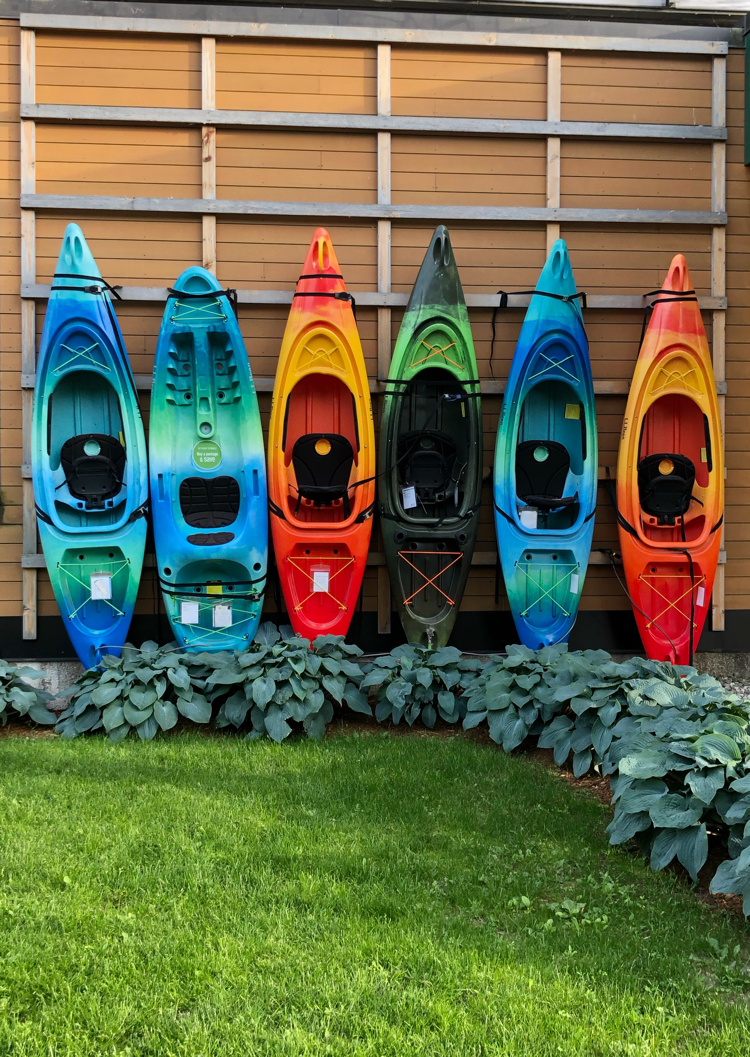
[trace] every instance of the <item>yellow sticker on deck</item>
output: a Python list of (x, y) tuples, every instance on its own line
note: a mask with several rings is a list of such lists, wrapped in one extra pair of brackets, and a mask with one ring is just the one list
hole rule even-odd
[(700, 448), (700, 454), (702, 464), (707, 462), (707, 451), (705, 447)]
[(223, 595), (223, 587), (222, 583), (207, 583), (206, 588), (206, 593), (210, 595)]
[(565, 419), (580, 420), (580, 404), (572, 404), (570, 403), (565, 405)]

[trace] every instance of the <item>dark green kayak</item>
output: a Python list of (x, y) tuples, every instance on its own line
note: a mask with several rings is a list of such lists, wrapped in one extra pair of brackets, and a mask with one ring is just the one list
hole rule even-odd
[(382, 532), (389, 574), (401, 621), (409, 641), (437, 647), (448, 642), (467, 580), (476, 537), (482, 482), (482, 423), (476, 360), (467, 310), (447, 228), (437, 227), (416, 280), (398, 336), (385, 395), (380, 438), (380, 504)]

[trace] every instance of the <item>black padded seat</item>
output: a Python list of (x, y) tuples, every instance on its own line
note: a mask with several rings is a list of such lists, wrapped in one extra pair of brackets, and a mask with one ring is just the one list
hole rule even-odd
[(672, 453), (655, 453), (645, 457), (638, 463), (638, 480), (640, 504), (645, 513), (658, 518), (659, 524), (674, 526), (676, 517), (684, 517), (689, 508), (696, 474), (695, 466), (691, 459), (685, 455)]
[(202, 529), (213, 529), (222, 528), (233, 523), (238, 516), (241, 500), (239, 483), (233, 477), (226, 475), (213, 478), (190, 477), (183, 480), (180, 485), (179, 492), (180, 506), (184, 520), (190, 527)]
[(402, 478), (407, 485), (413, 485), (421, 501), (431, 503), (446, 492), (451, 484), (457, 449), (456, 443), (449, 434), (439, 430), (420, 429), (408, 432), (399, 437), (398, 460), (403, 467)]
[(126, 462), (125, 449), (117, 438), (102, 434), (88, 433), (69, 438), (62, 446), (60, 458), (67, 486), (72, 496), (85, 502), (86, 509), (103, 509), (105, 501), (117, 495), (122, 487)]
[(518, 497), (529, 506), (546, 511), (568, 506), (577, 502), (577, 493), (572, 496), (562, 496), (570, 465), (570, 456), (565, 446), (558, 442), (549, 440), (528, 440), (520, 443), (517, 448), (516, 459), (516, 489)]
[(348, 486), (354, 459), (354, 452), (350, 441), (342, 435), (331, 433), (316, 433), (300, 436), (295, 443), (292, 452), (292, 461), (296, 477), (299, 498), (297, 506), (298, 510), (302, 498), (311, 500), (318, 506), (331, 503), (336, 500), (343, 499), (345, 516), (350, 514)]

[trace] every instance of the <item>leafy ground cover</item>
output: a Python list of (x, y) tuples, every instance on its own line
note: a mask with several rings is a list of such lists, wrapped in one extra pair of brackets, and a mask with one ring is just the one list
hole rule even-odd
[(13, 1057), (307, 1055), (530, 1055), (723, 1055), (742, 1051), (750, 1040), (749, 931), (743, 920), (704, 907), (673, 872), (653, 873), (644, 860), (606, 842), (610, 809), (564, 785), (539, 765), (452, 734), (443, 738), (380, 734), (287, 740), (281, 748), (268, 741), (171, 732), (156, 741), (14, 737), (0, 740), (0, 1053)]

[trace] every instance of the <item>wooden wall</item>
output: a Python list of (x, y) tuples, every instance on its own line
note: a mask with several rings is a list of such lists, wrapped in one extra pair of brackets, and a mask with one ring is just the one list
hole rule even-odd
[[(21, 398), (20, 379), (19, 32), (17, 22), (0, 22), (1, 227), (0, 282), (0, 616), (21, 616)], [(728, 64), (727, 378), (727, 609), (750, 609), (750, 425), (747, 417), (750, 369), (745, 351), (750, 329), (750, 188), (743, 162), (743, 55), (731, 51)], [(36, 32), (37, 103), (201, 107), (201, 38)], [(40, 193), (201, 197), (200, 129), (39, 124), (36, 133), (36, 190)], [(377, 203), (377, 139), (374, 133), (220, 130), (217, 134), (217, 198)], [(376, 46), (221, 40), (216, 43), (217, 108), (376, 114)], [(546, 140), (392, 134), (393, 203), (546, 206)], [(546, 53), (394, 46), (392, 60), (393, 115), (546, 119)], [(562, 120), (711, 124), (711, 59), (704, 57), (570, 52), (562, 57)], [(711, 143), (625, 140), (562, 140), (561, 206), (711, 209)], [(110, 282), (143, 286), (170, 286), (182, 269), (202, 261), (201, 218), (39, 214), (36, 225), (37, 282), (49, 283), (66, 222), (80, 222), (103, 274)], [(674, 253), (685, 252), (698, 294), (711, 294), (711, 229), (706, 227), (563, 224), (579, 289), (601, 294), (638, 294), (659, 287)], [(217, 274), (222, 284), (242, 288), (293, 288), (315, 225), (313, 221), (218, 217)], [(533, 288), (545, 258), (546, 230), (542, 223), (453, 224), (450, 231), (466, 293)], [(593, 309), (585, 314), (595, 379), (628, 381), (634, 368), (642, 317), (638, 311)], [(348, 287), (355, 291), (377, 291), (377, 221), (328, 223)], [(285, 322), (285, 307), (240, 307), (241, 326), (255, 375), (273, 375)], [(136, 374), (150, 374), (161, 315), (160, 305), (130, 303), (116, 307)], [(429, 223), (393, 222), (392, 289), (408, 293), (432, 233)], [(629, 608), (608, 566), (593, 566), (587, 578), (581, 608), (600, 611)], [(600, 463), (614, 467), (625, 396), (598, 397)], [(506, 377), (524, 312), (510, 309), (499, 320), (493, 376)], [(463, 604), (465, 610), (494, 611), (494, 574), (487, 568), (473, 569)], [(470, 311), (481, 377), (490, 378), (491, 309)], [(377, 374), (377, 309), (362, 308), (357, 315), (369, 370)], [(485, 466), (491, 468), (500, 397), (484, 398)], [(594, 547), (617, 546), (612, 514), (601, 494)], [(490, 492), (486, 487), (478, 550), (495, 548)], [(57, 613), (46, 572), (39, 571), (39, 615)], [(151, 571), (145, 571), (138, 611), (151, 613), (155, 604)], [(376, 570), (369, 569), (362, 606), (376, 609)], [(44, 303), (37, 309), (37, 336), (42, 330)], [(401, 313), (393, 311), (394, 342)], [(148, 393), (141, 400), (147, 424)], [(271, 398), (262, 396), (266, 417)]]

